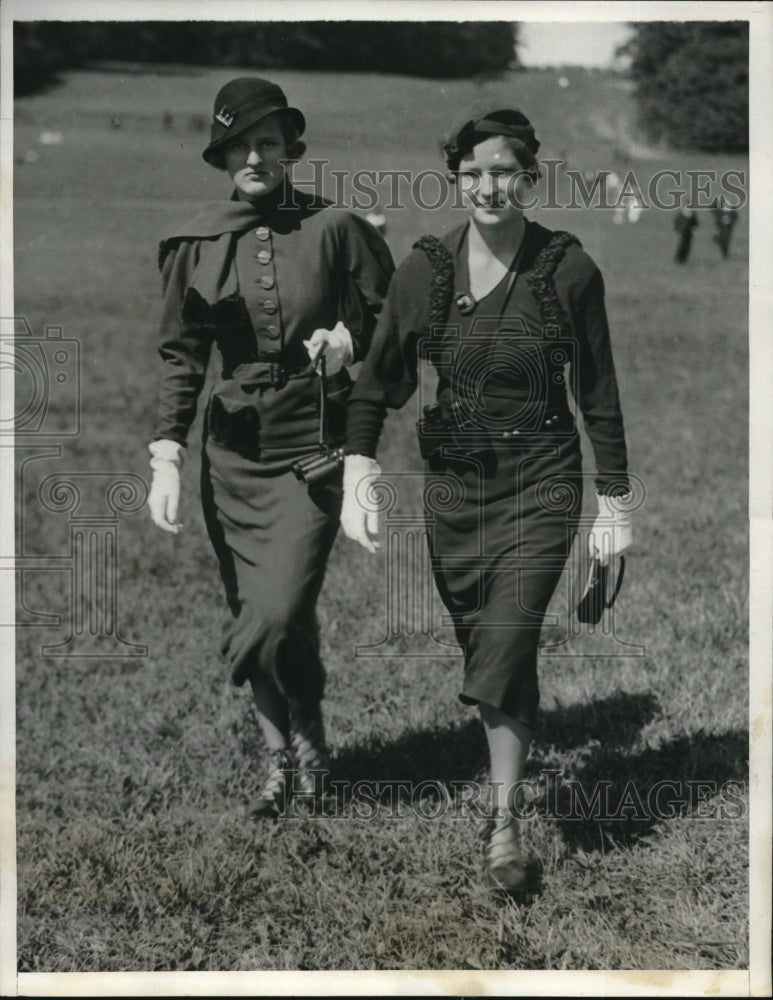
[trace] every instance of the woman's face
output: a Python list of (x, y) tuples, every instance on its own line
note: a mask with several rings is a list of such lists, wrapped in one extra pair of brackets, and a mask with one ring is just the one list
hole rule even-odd
[(495, 135), (480, 142), (460, 160), (458, 172), (458, 182), (461, 186), (464, 204), (471, 209), (474, 220), (481, 226), (506, 226), (521, 218), (524, 201), (532, 183), (516, 156), (508, 139), (500, 135)]
[(278, 116), (269, 115), (235, 137), (224, 149), (225, 166), (236, 187), (239, 200), (251, 201), (266, 195), (282, 183), (285, 175), (285, 165), (280, 161), (288, 159), (287, 145)]

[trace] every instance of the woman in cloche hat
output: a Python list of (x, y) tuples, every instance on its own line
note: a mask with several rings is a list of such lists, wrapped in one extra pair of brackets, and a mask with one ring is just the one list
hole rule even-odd
[(293, 464), (319, 451), (321, 388), (324, 384), (327, 433), (333, 445), (342, 435), (350, 380), (346, 367), (364, 357), (394, 266), (383, 238), (364, 220), (294, 188), (286, 167), (303, 154), (304, 117), (275, 83), (246, 76), (226, 83), (215, 100), (205, 161), (230, 176), (233, 186), (231, 198), (210, 204), (159, 246), (164, 295), (157, 343), (162, 363), (158, 421), (150, 447), (153, 476), (148, 504), (154, 524), (168, 532), (179, 533), (180, 470), (213, 345), (219, 349), (218, 374), (206, 404), (201, 483), (205, 520), (218, 560), (230, 612), (221, 647), (235, 685), (250, 682), (267, 751), (264, 779), (253, 810), (257, 814), (280, 814), (292, 793), (317, 794), (328, 763), (321, 709), (326, 674), (320, 658), (315, 608), (339, 521), (342, 473), (334, 461), (328, 477), (308, 485), (293, 474)]
[(531, 886), (532, 865), (522, 839), (522, 783), (538, 704), (537, 655), (542, 619), (563, 571), (581, 512), (582, 493), (580, 440), (567, 396), (566, 371), (594, 451), (599, 515), (590, 538), (594, 553), (608, 564), (631, 543), (629, 496), (625, 439), (599, 269), (571, 234), (552, 231), (525, 217), (522, 208), (539, 173), (536, 155), (540, 145), (528, 118), (515, 108), (498, 108), (467, 117), (451, 134), (443, 149), (451, 179), (460, 186), (468, 219), (441, 239), (423, 237), (396, 271), (368, 353), (349, 402), (342, 524), (346, 534), (372, 552), (376, 548), (377, 512), (363, 509), (363, 478), (377, 474), (376, 447), (387, 408), (402, 407), (417, 387), (417, 359), (425, 355), (438, 372), (437, 396), (420, 423), (420, 449), (427, 460), (424, 499), (435, 580), (465, 656), (461, 701), (479, 708), (489, 747), (493, 812), (486, 849), (487, 879), (495, 889), (522, 896)]

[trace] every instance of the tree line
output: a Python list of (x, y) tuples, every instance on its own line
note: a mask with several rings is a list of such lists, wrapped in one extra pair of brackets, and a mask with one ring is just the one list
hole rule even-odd
[(640, 123), (652, 139), (666, 141), (672, 148), (731, 152), (748, 151), (749, 43), (749, 24), (743, 21), (709, 22), (689, 22), (646, 22), (633, 25), (633, 38), (620, 50), (632, 57), (631, 76), (635, 80)]
[(366, 71), (432, 77), (459, 77), (503, 71), (516, 62), (517, 25), (509, 22), (420, 22), (326, 21), (304, 22), (39, 22), (14, 23), (15, 94), (27, 94), (51, 82), (58, 72), (97, 60), (129, 60), (138, 62), (228, 66), (260, 69), (283, 68), (317, 70)]
[[(394, 73), (430, 77), (467, 77), (480, 74), (497, 74), (517, 65), (518, 24), (507, 22), (414, 22), (374, 21), (250, 22), (91, 22), (14, 21), (14, 79), (16, 95), (28, 94), (52, 84), (61, 72), (99, 59), (263, 69), (279, 68)], [(636, 22), (631, 40), (619, 51), (631, 56), (631, 75), (635, 83), (640, 123), (651, 139), (666, 141), (671, 148), (734, 152), (748, 150), (748, 87), (749, 27), (746, 21)]]

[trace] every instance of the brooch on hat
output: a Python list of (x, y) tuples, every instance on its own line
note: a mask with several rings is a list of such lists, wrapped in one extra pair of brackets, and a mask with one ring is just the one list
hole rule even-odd
[(234, 121), (235, 117), (235, 112), (228, 105), (223, 105), (220, 109), (214, 116), (215, 120), (227, 128), (230, 128)]

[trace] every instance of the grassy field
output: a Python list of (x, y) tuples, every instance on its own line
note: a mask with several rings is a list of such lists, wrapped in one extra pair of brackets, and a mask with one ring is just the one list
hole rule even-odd
[[(494, 901), (481, 886), (477, 825), (453, 794), (454, 782), (485, 779), (486, 750), (476, 717), (456, 701), (462, 660), (427, 636), (397, 637), (388, 656), (354, 656), (354, 646), (378, 643), (385, 630), (385, 564), (339, 538), (319, 608), (329, 685), (325, 708), (337, 779), (430, 781), (419, 807), (396, 813), (385, 801), (367, 818), (348, 800), (337, 814), (258, 825), (248, 818), (261, 748), (250, 697), (230, 686), (216, 649), (225, 606), (197, 501), (198, 419), (184, 473), (184, 535), (175, 540), (154, 529), (145, 510), (119, 519), (119, 627), (123, 639), (148, 646), (147, 657), (59, 659), (41, 655), (41, 645), (63, 640), (67, 629), (36, 627), (34, 611), (70, 616), (68, 575), (50, 570), (25, 573), (17, 648), (18, 967), (21, 972), (149, 970), (443, 970), (742, 969), (748, 967), (747, 690), (747, 214), (742, 211), (730, 260), (721, 260), (705, 213), (687, 266), (675, 270), (672, 215), (648, 210), (636, 226), (614, 225), (609, 211), (542, 210), (533, 217), (576, 233), (603, 270), (633, 470), (647, 487), (613, 635), (581, 634), (565, 644), (561, 589), (541, 661), (542, 709), (528, 774), (558, 773), (527, 833), (544, 864), (541, 891), (528, 907)], [(160, 302), (156, 242), (206, 198), (228, 193), (226, 181), (200, 160), (201, 120), (217, 87), (233, 73), (205, 70), (165, 74), (72, 73), (57, 90), (18, 102), (15, 141), (15, 307), (39, 336), (51, 324), (81, 343), (81, 431), (54, 449), (19, 450), (19, 543), (26, 556), (66, 554), (69, 516), (42, 507), (37, 488), (46, 477), (95, 473), (148, 475), (146, 443), (153, 429), (157, 371), (153, 329)], [(575, 74), (565, 92), (548, 72), (516, 74), (504, 80), (458, 82), (284, 72), (273, 74), (309, 117), (308, 156), (330, 159), (335, 169), (438, 169), (437, 138), (473, 97), (505, 97), (530, 113), (547, 156), (569, 152), (572, 167), (627, 169), (611, 159), (630, 111), (627, 87), (613, 78)], [(670, 781), (681, 797), (670, 818), (632, 807), (611, 815), (572, 819), (561, 806), (574, 781), (587, 793), (604, 781), (612, 803)], [(420, 469), (413, 438), (415, 400), (387, 424), (380, 458), (387, 472)], [(389, 212), (389, 241), (398, 262), (418, 235), (455, 225), (453, 212)], [(646, 151), (631, 164), (645, 178), (658, 169), (747, 169), (744, 159)], [(52, 420), (67, 423), (66, 402), (52, 395)], [(61, 131), (61, 142), (40, 144), (43, 130)]]

